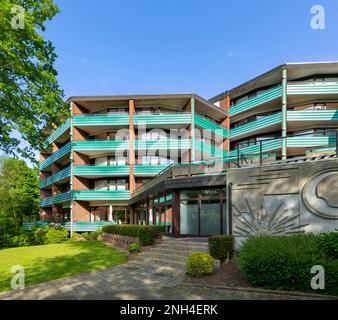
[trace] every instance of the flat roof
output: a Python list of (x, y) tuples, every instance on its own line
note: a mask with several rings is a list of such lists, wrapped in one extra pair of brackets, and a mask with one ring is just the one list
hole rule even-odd
[(317, 62), (300, 62), (288, 63), (282, 64), (244, 83), (237, 86), (230, 90), (227, 90), (215, 96), (208, 101), (214, 103), (222, 99), (225, 95), (230, 95), (231, 100), (245, 94), (257, 88), (271, 86), (275, 84), (281, 83), (281, 72), (285, 67), (288, 71), (288, 79), (293, 80), (307, 77), (312, 75), (321, 74), (338, 74), (338, 61), (321, 61)]
[(194, 93), (182, 93), (178, 94), (142, 94), (120, 95), (96, 96), (73, 96), (68, 98), (66, 103), (74, 102), (85, 108), (102, 107), (102, 108), (114, 105), (117, 105), (122, 102), (126, 103), (130, 100), (134, 100), (137, 106), (146, 106), (149, 101), (155, 104), (156, 103), (166, 106), (164, 105), (180, 108), (184, 107), (193, 96), (195, 100), (196, 109), (218, 120), (223, 120), (227, 115), (226, 111), (216, 106), (211, 102)]

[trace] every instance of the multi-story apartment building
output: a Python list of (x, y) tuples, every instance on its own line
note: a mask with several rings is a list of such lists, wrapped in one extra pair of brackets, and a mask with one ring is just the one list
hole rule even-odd
[(338, 63), (334, 62), (302, 63), (282, 65), (229, 91), (224, 92), (208, 101), (194, 94), (115, 96), (109, 97), (71, 97), (68, 102), (71, 117), (51, 134), (46, 142), (46, 149), (40, 156), (41, 219), (48, 221), (54, 220), (75, 222), (75, 230), (83, 230), (106, 223), (128, 222), (133, 223), (160, 223), (166, 225), (166, 232), (181, 235), (206, 235), (230, 232), (231, 222), (228, 213), (226, 182), (226, 170), (232, 162), (239, 163), (239, 157), (248, 161), (282, 159), (335, 149), (337, 139), (335, 130), (338, 126)]

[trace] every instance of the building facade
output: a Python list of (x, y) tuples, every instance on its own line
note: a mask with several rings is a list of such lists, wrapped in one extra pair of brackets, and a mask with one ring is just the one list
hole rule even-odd
[(74, 97), (67, 100), (71, 116), (65, 123), (51, 132), (40, 158), (41, 220), (52, 221), (74, 222), (75, 230), (84, 231), (93, 226), (100, 226), (106, 223), (126, 223), (163, 224), (168, 234), (202, 236), (232, 232), (231, 199), (226, 177), (229, 169), (243, 162), (264, 162), (282, 160), (314, 154), (335, 152), (337, 143), (338, 113), (338, 62), (285, 64), (231, 90), (224, 92), (208, 101), (195, 94), (114, 96), (110, 97)]

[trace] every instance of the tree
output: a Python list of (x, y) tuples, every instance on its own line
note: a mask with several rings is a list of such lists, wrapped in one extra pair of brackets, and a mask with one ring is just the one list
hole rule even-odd
[[(0, 0), (0, 149), (7, 154), (24, 156), (34, 161), (34, 150), (41, 149), (42, 143), (46, 137), (43, 128), (53, 123), (58, 124), (66, 118), (68, 111), (63, 102), (63, 93), (59, 86), (56, 78), (57, 74), (54, 65), (57, 56), (54, 51), (54, 47), (50, 41), (44, 40), (42, 34), (45, 29), (45, 22), (52, 19), (58, 12), (58, 7), (50, 0)], [(22, 147), (22, 141), (26, 141), (26, 146)]]
[(25, 161), (12, 158), (1, 158), (0, 165), (0, 218), (3, 221), (13, 221), (15, 225), (15, 230), (20, 231), (24, 217), (35, 215), (39, 212), (39, 186), (38, 173), (37, 169), (31, 169), (26, 165)]

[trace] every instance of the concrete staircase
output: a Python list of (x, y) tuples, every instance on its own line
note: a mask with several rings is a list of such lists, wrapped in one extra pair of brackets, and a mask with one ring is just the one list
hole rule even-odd
[(174, 276), (184, 275), (186, 271), (186, 259), (192, 252), (208, 252), (208, 244), (206, 239), (182, 239), (164, 238), (161, 244), (158, 244), (150, 248), (149, 251), (140, 253), (128, 261), (128, 266), (146, 269), (149, 269), (156, 272), (170, 274)]

